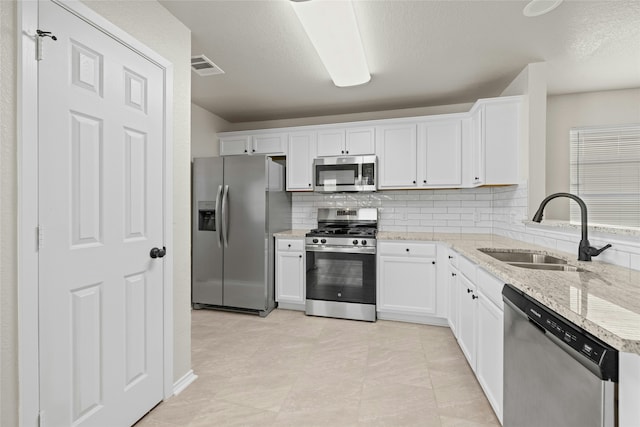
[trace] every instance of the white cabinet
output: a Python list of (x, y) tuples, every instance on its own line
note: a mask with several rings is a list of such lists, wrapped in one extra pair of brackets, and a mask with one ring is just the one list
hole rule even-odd
[(219, 139), (220, 143), (220, 156), (249, 154), (270, 155), (286, 155), (287, 133), (265, 133), (263, 134), (221, 135)]
[(448, 297), (447, 301), (448, 305), (448, 324), (454, 336), (457, 336), (457, 329), (459, 313), (458, 280), (459, 272), (457, 268), (457, 254), (451, 250), (448, 256), (449, 266), (447, 274), (447, 291)]
[(276, 297), (279, 307), (287, 309), (305, 310), (305, 263), (304, 238), (292, 239), (276, 238), (276, 266), (275, 271), (276, 293)]
[(356, 128), (346, 128), (326, 129), (318, 131), (318, 147), (317, 152), (319, 157), (329, 156), (350, 155), (366, 155), (375, 153), (375, 135), (373, 127), (358, 127)]
[(418, 150), (417, 135), (417, 125), (414, 123), (407, 124), (386, 126), (379, 126), (376, 131), (376, 153), (378, 157), (379, 178), (378, 183), (378, 189), (399, 188), (417, 188), (417, 154)]
[(418, 148), (418, 160), (419, 178), (418, 183), (420, 187), (456, 187), (462, 185), (462, 118), (432, 121), (420, 125), (420, 142)]
[(476, 291), (476, 287), (465, 275), (458, 275), (458, 306), (459, 310), (458, 319), (457, 337), (460, 346), (472, 369), (476, 372), (476, 338), (477, 334), (476, 330), (477, 308), (476, 300), (478, 297)]
[(520, 120), (522, 97), (503, 97), (479, 100), (471, 112), (472, 140), (471, 153), (472, 168), (471, 186), (513, 184), (518, 182), (519, 147), (520, 143)]
[(382, 319), (413, 321), (424, 323), (432, 323), (438, 312), (437, 299), (436, 266), (436, 245), (432, 243), (412, 242), (382, 242), (378, 241), (377, 274), (377, 305), (378, 317)]
[(476, 375), (488, 399), (500, 421), (502, 422), (503, 400), (503, 323), (504, 313), (483, 293), (478, 290), (477, 309)]
[(289, 134), (288, 139), (286, 166), (287, 182), (286, 187), (287, 191), (313, 191), (313, 161), (316, 156), (316, 132), (296, 132)]

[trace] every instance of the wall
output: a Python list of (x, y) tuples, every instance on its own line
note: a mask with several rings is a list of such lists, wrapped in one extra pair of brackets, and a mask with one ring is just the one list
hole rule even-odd
[[(546, 191), (548, 195), (557, 192), (568, 192), (570, 187), (569, 165), (570, 157), (570, 149), (569, 132), (572, 127), (587, 126), (630, 124), (640, 124), (640, 88), (623, 90), (607, 91), (551, 96), (548, 98), (547, 109), (546, 175)], [(553, 200), (545, 210), (545, 218), (569, 221), (569, 200)]]
[(192, 103), (191, 106), (191, 154), (192, 158), (199, 157), (217, 157), (219, 154), (219, 144), (215, 133), (228, 130), (231, 125), (229, 122)]
[(428, 115), (444, 114), (464, 112), (468, 112), (474, 103), (459, 104), (392, 110), (323, 116), (254, 122), (231, 123), (228, 131), (233, 131), (263, 129), (270, 129), (274, 128), (324, 124), (383, 119), (409, 117)]
[[(191, 369), (190, 350), (190, 213), (189, 205), (190, 177), (190, 31), (156, 1), (92, 1), (86, 4), (166, 58), (174, 64), (173, 144), (174, 174), (174, 298), (174, 374), (176, 381)], [(2, 0), (0, 4), (0, 176), (0, 343), (0, 426), (18, 426), (18, 421), (17, 300), (17, 247), (16, 232), (18, 221), (17, 214), (17, 155), (18, 139), (16, 127), (17, 98), (16, 91), (17, 62), (16, 57), (17, 31), (16, 1)]]
[(533, 215), (535, 208), (546, 196), (545, 173), (546, 124), (547, 80), (545, 63), (534, 63), (528, 65), (512, 82), (502, 93), (501, 96), (516, 95), (527, 95), (528, 99), (527, 107), (524, 111), (522, 132), (524, 132), (520, 154), (520, 178), (528, 182), (529, 214)]

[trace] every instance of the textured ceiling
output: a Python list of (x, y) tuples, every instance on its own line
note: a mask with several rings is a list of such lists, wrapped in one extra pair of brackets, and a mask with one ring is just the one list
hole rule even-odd
[(372, 77), (369, 84), (347, 88), (336, 88), (332, 83), (287, 0), (235, 1), (211, 0), (160, 0), (161, 4), (192, 30), (192, 53), (206, 55), (226, 72), (222, 75), (205, 77), (192, 74), (192, 99), (194, 103), (231, 122), (266, 120), (473, 102), (477, 98), (497, 96), (528, 63), (544, 61), (548, 63), (549, 94), (554, 94), (640, 87), (640, 0), (590, 1), (565, 1), (550, 14), (528, 19), (521, 13), (526, 1), (451, 1), (355, 0), (354, 7)]

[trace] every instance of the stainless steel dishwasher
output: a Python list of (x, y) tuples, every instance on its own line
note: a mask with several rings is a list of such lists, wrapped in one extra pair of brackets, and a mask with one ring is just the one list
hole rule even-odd
[(509, 285), (503, 287), (504, 313), (504, 404), (503, 419), (505, 427), (530, 427), (549, 426), (564, 427), (617, 426), (618, 351)]

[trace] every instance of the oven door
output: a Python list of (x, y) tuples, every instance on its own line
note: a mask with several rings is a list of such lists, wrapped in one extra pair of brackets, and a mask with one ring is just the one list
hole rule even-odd
[(369, 253), (357, 253), (324, 251), (315, 251), (307, 249), (306, 256), (306, 300), (314, 300), (344, 302), (375, 305), (376, 299), (376, 255)]

